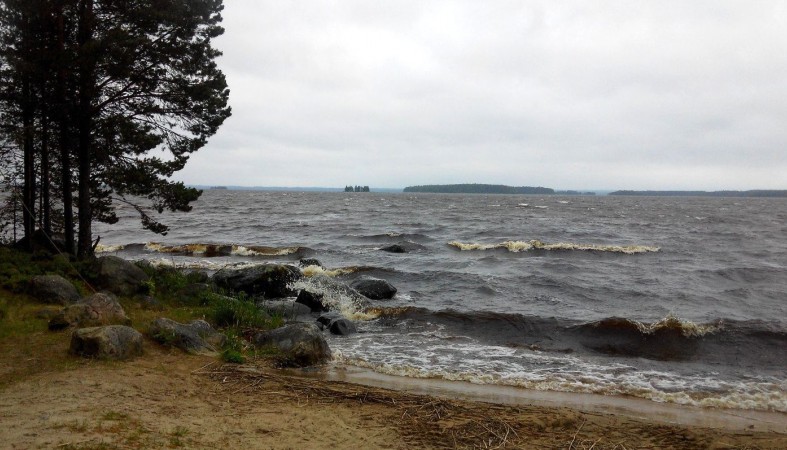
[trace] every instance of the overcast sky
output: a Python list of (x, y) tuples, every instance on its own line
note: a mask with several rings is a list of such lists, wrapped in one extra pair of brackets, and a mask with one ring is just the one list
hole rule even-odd
[(225, 54), (218, 62), (228, 78), (233, 115), (203, 149), (195, 154), (177, 178), (191, 184), (342, 187), (349, 183), (381, 187), (468, 182), (542, 186), (564, 189), (787, 189), (787, 1), (630, 1), (525, 1), (435, 0), (399, 1), (225, 0), (224, 23), (227, 32), (215, 43)]

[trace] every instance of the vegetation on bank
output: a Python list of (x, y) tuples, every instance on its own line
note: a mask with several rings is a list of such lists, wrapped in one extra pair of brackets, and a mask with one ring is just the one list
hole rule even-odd
[(544, 194), (546, 195), (555, 194), (554, 190), (550, 188), (540, 187), (522, 186), (518, 187), (492, 184), (448, 184), (446, 185), (425, 185), (411, 186), (404, 188), (403, 192), (426, 193), (466, 193), (489, 194)]
[[(0, 245), (0, 367), (8, 368), (0, 371), (0, 388), (36, 373), (71, 369), (82, 365), (86, 362), (68, 354), (69, 338), (64, 333), (48, 331), (49, 319), (63, 306), (43, 304), (28, 295), (27, 289), (33, 276), (56, 273), (72, 282), (83, 295), (92, 294), (92, 289), (86, 281), (86, 265), (69, 262), (68, 258), (36, 256)], [(140, 267), (151, 277), (146, 286), (146, 296), (122, 297), (118, 299), (135, 327), (146, 334), (146, 325), (161, 316), (184, 324), (196, 319), (204, 319), (225, 334), (228, 340), (219, 353), (226, 362), (241, 362), (251, 356), (273, 356), (269, 350), (255, 350), (245, 339), (258, 331), (276, 328), (283, 324), (282, 316), (270, 315), (259, 309), (248, 296), (222, 292), (212, 287), (204, 273), (183, 271), (169, 267), (157, 267), (142, 263)]]
[(444, 193), (467, 194), (509, 194), (542, 195), (595, 195), (595, 192), (586, 192), (571, 190), (555, 190), (551, 188), (524, 186), (512, 186), (492, 184), (471, 184), (422, 185), (405, 187), (403, 192), (422, 193)]
[(736, 191), (731, 190), (719, 191), (644, 191), (623, 190), (611, 192), (608, 195), (614, 196), (669, 196), (673, 197), (678, 196), (713, 197), (775, 197), (782, 198), (787, 197), (787, 190), (758, 190)]

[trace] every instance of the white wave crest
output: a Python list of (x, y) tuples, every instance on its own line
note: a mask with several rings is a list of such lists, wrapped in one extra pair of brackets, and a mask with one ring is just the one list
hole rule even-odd
[(120, 251), (124, 249), (126, 245), (108, 245), (98, 244), (95, 249), (96, 254), (97, 253), (111, 253)]
[(507, 241), (495, 244), (465, 243), (454, 241), (449, 242), (448, 245), (455, 247), (463, 251), (502, 249), (506, 249), (511, 252), (522, 252), (534, 249), (553, 251), (587, 251), (632, 254), (636, 254), (660, 251), (660, 247), (639, 245), (622, 245), (586, 244), (565, 243), (561, 242), (557, 243), (544, 243), (538, 240), (532, 240), (528, 241)]
[(323, 276), (334, 277), (354, 273), (360, 270), (358, 267), (351, 267), (331, 269), (327, 269), (320, 266), (314, 265), (310, 265), (302, 268), (301, 269), (302, 274), (307, 277), (311, 277), (323, 275)]
[(687, 320), (681, 319), (670, 313), (665, 318), (651, 324), (645, 324), (636, 322), (638, 328), (644, 334), (652, 334), (660, 330), (669, 329), (677, 329), (686, 337), (700, 337), (708, 334), (712, 334), (721, 330), (723, 325), (721, 323), (715, 324), (697, 324)]

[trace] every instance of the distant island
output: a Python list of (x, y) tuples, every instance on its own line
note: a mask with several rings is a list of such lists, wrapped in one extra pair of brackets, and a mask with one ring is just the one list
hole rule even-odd
[(357, 185), (355, 186), (348, 185), (344, 188), (344, 192), (370, 192), (370, 190), (369, 186), (359, 186)]
[(728, 190), (722, 191), (643, 191), (622, 190), (609, 193), (608, 195), (619, 196), (687, 196), (710, 197), (787, 197), (787, 190), (759, 190), (737, 191)]
[(556, 191), (552, 188), (524, 186), (512, 186), (489, 184), (449, 184), (445, 185), (427, 185), (411, 186), (404, 188), (403, 192), (416, 193), (457, 193), (496, 194), (528, 194), (551, 195), (596, 195), (592, 192), (568, 191)]

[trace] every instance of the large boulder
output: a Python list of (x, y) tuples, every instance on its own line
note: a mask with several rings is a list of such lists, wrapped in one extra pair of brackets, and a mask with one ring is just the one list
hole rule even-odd
[(396, 294), (397, 289), (385, 280), (371, 277), (362, 277), (353, 281), (350, 286), (362, 295), (370, 299), (376, 300), (385, 299), (391, 299)]
[(77, 329), (72, 333), (70, 348), (72, 354), (88, 357), (124, 360), (143, 354), (143, 335), (131, 327), (119, 325), (109, 325), (111, 326), (93, 327)]
[(98, 293), (82, 299), (76, 303), (67, 306), (49, 321), (49, 330), (57, 330), (73, 326), (78, 328), (103, 326), (106, 325), (130, 325), (131, 321), (126, 315), (124, 310), (112, 293)]
[(324, 363), (330, 360), (331, 354), (328, 344), (318, 327), (311, 323), (295, 323), (270, 331), (257, 334), (252, 342), (258, 347), (273, 347), (282, 353), (281, 361), (283, 365), (291, 367), (305, 367)]
[(212, 328), (208, 323), (203, 320), (195, 320), (187, 324), (180, 323), (166, 318), (160, 318), (153, 321), (148, 328), (149, 335), (155, 340), (166, 345), (171, 345), (193, 354), (209, 354), (220, 350), (226, 341), (226, 336)]
[(243, 292), (252, 296), (262, 296), (266, 298), (279, 298), (291, 296), (295, 294), (288, 285), (302, 277), (300, 270), (294, 266), (278, 264), (267, 264), (240, 268), (224, 268), (214, 274), (213, 280), (218, 287), (234, 292)]
[(124, 259), (114, 256), (103, 256), (96, 259), (92, 265), (90, 275), (96, 286), (109, 291), (117, 295), (126, 296), (130, 296), (144, 291), (149, 277), (140, 267)]
[(42, 303), (67, 305), (74, 303), (79, 300), (81, 296), (74, 285), (64, 278), (58, 275), (42, 275), (40, 276), (34, 276), (31, 280), (29, 288), (30, 295)]
[(268, 313), (270, 316), (280, 316), (286, 319), (291, 319), (299, 316), (306, 315), (313, 311), (306, 305), (289, 300), (264, 300), (257, 303), (257, 307)]

